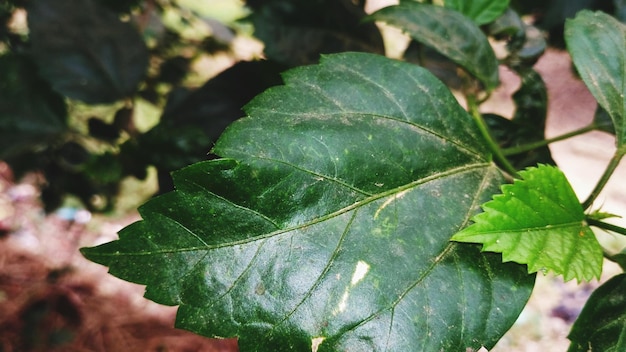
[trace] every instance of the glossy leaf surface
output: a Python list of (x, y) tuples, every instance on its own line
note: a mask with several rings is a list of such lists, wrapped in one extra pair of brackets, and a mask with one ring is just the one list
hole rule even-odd
[(92, 104), (113, 102), (133, 95), (147, 68), (148, 62), (148, 53), (142, 38), (134, 27), (129, 23), (121, 22), (116, 15), (93, 0), (35, 0), (29, 2), (28, 13), (32, 58), (38, 65), (41, 75), (50, 82), (55, 90), (66, 96)]
[(509, 2), (508, 0), (480, 0), (476, 1), (456, 0), (445, 0), (444, 5), (461, 13), (470, 18), (479, 25), (487, 24), (495, 20), (504, 13), (504, 11), (508, 8)]
[(587, 301), (580, 315), (573, 326), (568, 337), (572, 342), (568, 351), (573, 352), (602, 351), (626, 351), (626, 274), (622, 274), (612, 278), (594, 291)]
[(514, 184), (502, 186), (503, 194), (495, 195), (493, 199), (482, 206), (484, 211), (473, 218), (474, 223), (452, 237), (454, 241), (483, 243), (483, 251), (503, 253), (503, 261), (512, 261), (528, 265), (528, 272), (534, 272), (551, 270), (563, 276), (566, 281), (576, 278), (578, 281), (599, 278), (602, 268), (603, 252), (590, 227), (586, 225), (583, 210), (565, 176), (558, 168), (544, 165), (534, 168), (529, 168), (519, 173), (523, 180), (516, 180)]
[(626, 38), (626, 25), (620, 22), (613, 17), (601, 12), (593, 12), (585, 10), (580, 12), (575, 18), (567, 21), (565, 29), (565, 37), (568, 50), (581, 77), (601, 107), (606, 110), (613, 122), (616, 134), (618, 148), (626, 145)]
[(271, 88), (246, 106), (248, 117), (237, 121), (225, 131), (213, 151), (225, 158), (197, 164), (174, 173), (176, 191), (152, 200), (140, 209), (143, 219), (123, 230), (118, 241), (82, 251), (90, 259), (108, 266), (113, 275), (147, 285), (146, 297), (164, 304), (180, 305), (176, 326), (209, 336), (238, 337), (241, 351), (328, 351), (477, 350), (483, 345), (491, 348), (514, 322), (528, 298), (535, 278), (515, 263), (502, 264), (499, 254), (481, 254), (478, 246), (449, 242), (450, 237), (462, 227), (503, 181), (499, 171), (492, 163), (471, 118), (458, 104), (447, 88), (421, 67), (369, 54), (350, 53), (326, 56), (320, 65), (297, 68), (284, 75), (285, 85)]
[(495, 55), (486, 37), (477, 25), (468, 18), (456, 11), (447, 8), (413, 2), (403, 2), (399, 5), (387, 7), (376, 12), (369, 17), (372, 20), (381, 21), (400, 28), (414, 39), (435, 49), (459, 65), (463, 67), (482, 82), (489, 91), (499, 85), (498, 64)]

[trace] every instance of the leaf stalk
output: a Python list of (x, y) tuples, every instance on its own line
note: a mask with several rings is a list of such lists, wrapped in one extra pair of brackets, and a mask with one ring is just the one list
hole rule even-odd
[(499, 146), (491, 135), (488, 127), (482, 115), (478, 109), (478, 104), (474, 95), (470, 94), (466, 95), (468, 109), (480, 132), (492, 153), (497, 163), (508, 173), (515, 178), (520, 178), (518, 173), (514, 166), (510, 163)]
[(588, 225), (597, 227), (606, 230), (620, 234), (626, 236), (626, 228), (621, 227), (613, 224), (608, 223), (598, 220), (590, 218), (587, 218), (586, 221)]
[(618, 149), (614, 155), (611, 159), (604, 172), (595, 187), (592, 191), (588, 197), (582, 204), (583, 209), (587, 209), (591, 206), (606, 184), (619, 164), (621, 160), (626, 153), (626, 149), (624, 150)]
[(587, 126), (567, 133), (562, 135), (551, 138), (538, 141), (514, 147), (506, 148), (502, 150), (503, 155), (507, 156), (519, 154), (538, 148), (548, 145), (552, 143), (567, 139), (576, 136), (598, 129), (595, 124), (591, 124)]

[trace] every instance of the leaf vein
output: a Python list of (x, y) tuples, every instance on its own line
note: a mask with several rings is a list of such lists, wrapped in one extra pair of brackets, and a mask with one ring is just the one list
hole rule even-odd
[[(420, 130), (437, 138), (450, 143), (456, 146), (458, 150), (466, 154), (478, 157), (483, 158), (482, 153), (471, 149), (471, 147), (464, 144), (461, 141), (453, 139), (447, 136), (428, 128), (425, 126), (417, 124), (409, 120), (403, 120), (401, 118), (374, 113), (358, 111), (354, 110), (350, 111), (346, 110), (334, 112), (314, 113), (307, 113), (283, 111), (275, 111), (271, 109), (263, 108), (256, 108), (256, 111), (265, 111), (274, 115), (293, 116), (314, 118), (350, 115), (364, 116), (389, 120), (409, 125), (416, 129)], [(439, 115), (440, 121), (445, 121), (445, 116)]]
[[(406, 295), (418, 285), (431, 273), (435, 266), (446, 258), (448, 254), (453, 253), (452, 249), (459, 245), (457, 242), (448, 242), (441, 252), (415, 281), (403, 292), (399, 295), (397, 299), (388, 306), (382, 308), (375, 312), (365, 319), (351, 327), (348, 331), (353, 330), (362, 325), (374, 319), (385, 311), (389, 310), (394, 311), (396, 306), (404, 299)], [(485, 185), (488, 177), (490, 173), (488, 171), (483, 178), (480, 185)], [(479, 188), (474, 196), (474, 203), (476, 202), (476, 198), (479, 198), (481, 193)], [(429, 329), (430, 325), (426, 322), (426, 329)], [(429, 314), (425, 314), (428, 322)], [(429, 335), (427, 330), (426, 335), (427, 337)]]
[(358, 211), (358, 209), (354, 211), (337, 243), (334, 250), (324, 268), (311, 287), (307, 291), (303, 297), (300, 302), (298, 302), (290, 312), (286, 314), (284, 318), (280, 321), (274, 325), (273, 329), (277, 327), (286, 321), (305, 303), (306, 299), (310, 297), (315, 289), (321, 284), (326, 275), (330, 269), (332, 264), (340, 251), (341, 245), (344, 241), (350, 229)]

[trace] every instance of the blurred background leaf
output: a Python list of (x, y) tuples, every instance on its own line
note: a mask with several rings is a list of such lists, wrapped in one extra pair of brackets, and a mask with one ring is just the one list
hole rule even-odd
[(479, 25), (483, 25), (491, 22), (503, 14), (508, 7), (509, 3), (509, 0), (476, 0), (472, 1), (458, 0), (444, 0), (444, 6), (453, 9), (461, 13), (470, 18)]
[(25, 56), (13, 54), (8, 54), (0, 57), (0, 111), (0, 158), (7, 160), (23, 153), (41, 149), (61, 139), (68, 127), (66, 106), (62, 97), (51, 89), (50, 85), (36, 74), (36, 68)]
[(130, 97), (134, 94), (139, 83), (144, 77), (148, 62), (148, 52), (140, 35), (130, 23), (120, 21), (117, 16), (94, 0), (57, 0), (53, 2), (42, 0), (29, 1), (28, 14), (31, 47), (30, 55), (39, 67), (40, 72), (52, 85), (54, 89), (65, 96), (83, 101), (90, 104), (107, 103)]
[(247, 4), (254, 12), (249, 18), (255, 29), (254, 35), (265, 43), (265, 54), (269, 58), (290, 66), (317, 63), (321, 54), (334, 53), (346, 51), (360, 51), (384, 54), (384, 47), (382, 37), (377, 27), (372, 23), (360, 23), (366, 14), (363, 9), (366, 1), (336, 0), (248, 0)]

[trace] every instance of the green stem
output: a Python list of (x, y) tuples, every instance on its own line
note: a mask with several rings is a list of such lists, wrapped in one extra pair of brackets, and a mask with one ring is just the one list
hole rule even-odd
[(482, 115), (478, 110), (478, 105), (474, 96), (467, 94), (467, 102), (469, 111), (478, 127), (481, 134), (485, 140), (494, 156), (495, 159), (505, 171), (515, 178), (519, 178), (519, 175), (517, 171), (504, 155), (501, 148), (495, 141), (491, 135), (488, 127)]
[(592, 124), (585, 127), (564, 134), (550, 139), (541, 140), (535, 142), (514, 147), (506, 148), (502, 150), (502, 151), (505, 156), (518, 154), (532, 150), (541, 147), (545, 146), (549, 144), (563, 140), (579, 135), (595, 130), (596, 128), (595, 124)]
[(605, 171), (593, 190), (589, 196), (582, 204), (583, 209), (589, 208), (600, 193), (604, 187), (619, 164), (622, 158), (626, 153), (626, 149), (622, 148), (618, 149), (610, 161)]
[(593, 219), (586, 219), (587, 224), (591, 226), (593, 226), (607, 230), (626, 236), (626, 229), (622, 227), (604, 222), (599, 220)]

